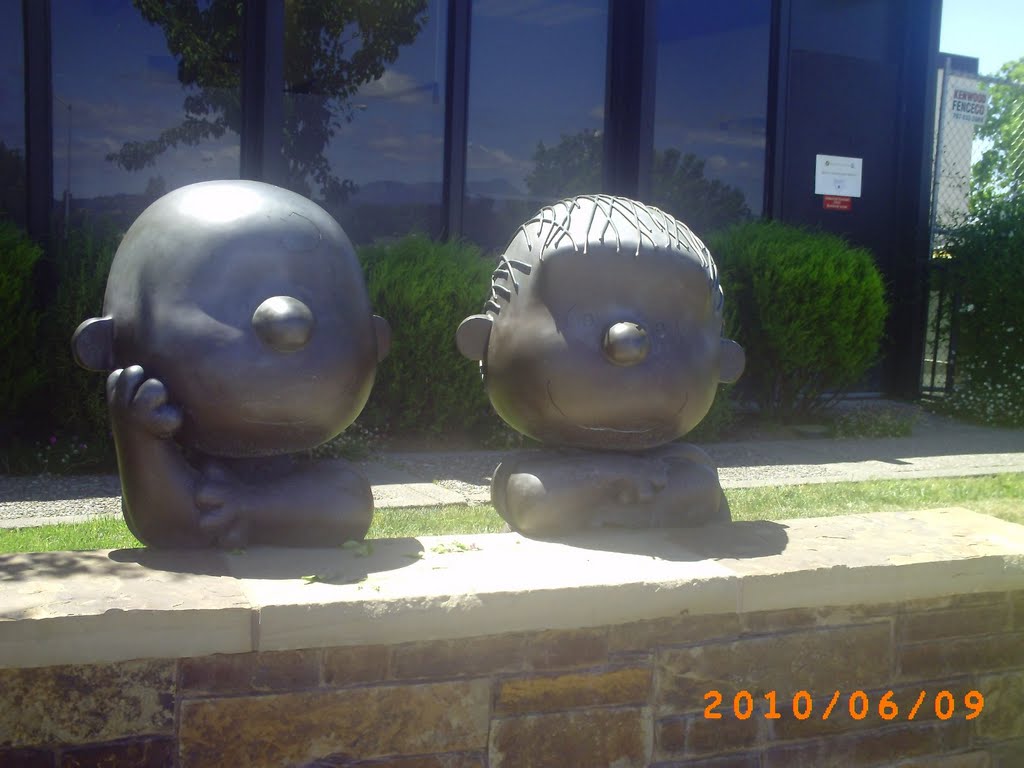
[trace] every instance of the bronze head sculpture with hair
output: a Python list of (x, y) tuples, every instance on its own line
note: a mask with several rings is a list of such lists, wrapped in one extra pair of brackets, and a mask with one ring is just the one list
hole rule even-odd
[(102, 316), (83, 322), (71, 341), (75, 358), (87, 369), (109, 371), (107, 394), (128, 526), (141, 542), (154, 546), (239, 546), (249, 543), (320, 546), (365, 536), (374, 506), (368, 482), (344, 462), (294, 462), (290, 454), (313, 448), (342, 432), (359, 414), (372, 388), (376, 364), (387, 352), (390, 334), (386, 321), (372, 314), (359, 263), (345, 233), (328, 213), (302, 196), (271, 185), (248, 181), (215, 181), (182, 187), (157, 200), (138, 217), (126, 234), (111, 265)]
[(714, 262), (706, 247), (685, 225), (656, 208), (624, 198), (600, 195), (570, 198), (546, 207), (519, 228), (500, 257), (483, 313), (464, 319), (455, 336), (461, 353), (480, 362), (486, 389), (496, 411), (511, 427), (559, 451), (505, 461), (495, 473), (491, 494), (499, 511), (514, 528), (529, 533), (550, 533), (601, 525), (688, 525), (729, 518), (712, 461), (698, 448), (673, 442), (693, 429), (709, 411), (719, 383), (736, 381), (743, 369), (744, 353), (737, 343), (722, 337), (723, 295)]

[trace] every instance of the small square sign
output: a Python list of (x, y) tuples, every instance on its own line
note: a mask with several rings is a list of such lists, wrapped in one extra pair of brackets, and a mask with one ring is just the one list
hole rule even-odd
[(852, 197), (860, 197), (862, 180), (862, 158), (847, 157), (827, 155), (816, 155), (815, 187), (814, 194), (819, 195), (830, 195)]
[(848, 211), (852, 210), (852, 198), (847, 196), (829, 195), (824, 195), (823, 200), (823, 207), (825, 210)]

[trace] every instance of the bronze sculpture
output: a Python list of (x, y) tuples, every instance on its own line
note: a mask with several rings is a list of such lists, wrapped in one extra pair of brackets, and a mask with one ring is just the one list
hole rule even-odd
[(719, 382), (735, 382), (744, 367), (743, 349), (722, 335), (723, 296), (714, 262), (705, 245), (684, 225), (658, 209), (622, 197), (578, 196), (546, 207), (519, 228), (500, 258), (483, 313), (464, 319), (455, 338), (462, 354), (479, 361), (488, 394), (497, 413), (515, 429), (554, 448), (548, 451), (514, 457), (499, 464), (492, 481), (492, 501), (513, 529), (526, 533), (546, 534), (602, 525), (635, 527), (697, 525), (730, 517), (712, 460), (698, 447), (673, 442), (694, 428), (709, 411)]
[(290, 454), (313, 448), (339, 434), (358, 416), (372, 389), (377, 361), (387, 353), (391, 332), (385, 320), (372, 314), (360, 266), (348, 238), (334, 219), (316, 204), (288, 190), (253, 181), (212, 181), (179, 188), (151, 204), (128, 229), (110, 268), (102, 316), (82, 322), (71, 341), (76, 360), (87, 369), (109, 371), (107, 394), (122, 486), (124, 519), (135, 536), (148, 546), (235, 547), (251, 544), (326, 546), (365, 536), (374, 507), (368, 482), (345, 461), (296, 462)]

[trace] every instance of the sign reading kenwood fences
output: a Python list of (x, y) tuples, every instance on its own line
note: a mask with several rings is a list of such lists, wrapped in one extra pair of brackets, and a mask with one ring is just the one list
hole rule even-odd
[(985, 122), (987, 106), (987, 96), (984, 92), (968, 90), (954, 87), (950, 107), (953, 118), (971, 123), (980, 124)]

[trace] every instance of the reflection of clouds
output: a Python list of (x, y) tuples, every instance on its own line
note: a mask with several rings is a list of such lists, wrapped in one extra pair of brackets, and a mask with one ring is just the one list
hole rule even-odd
[(587, 0), (476, 0), (473, 4), (473, 14), (485, 17), (499, 18), (524, 23), (530, 23), (542, 26), (558, 26), (597, 16), (605, 16), (607, 12), (606, 4)]
[(588, 113), (590, 117), (594, 118), (594, 119), (603, 121), (604, 117), (604, 105), (598, 105), (591, 108)]
[(712, 155), (706, 159), (706, 168), (712, 171), (719, 172), (727, 168), (730, 164), (728, 160), (722, 155)]
[(406, 150), (409, 146), (409, 141), (408, 137), (394, 135), (371, 139), (368, 143), (369, 147), (376, 150), (383, 151), (397, 151)]
[(467, 160), (468, 167), (475, 170), (493, 169), (508, 170), (515, 170), (525, 173), (533, 169), (533, 162), (517, 158), (502, 149), (488, 147), (478, 142), (470, 142), (468, 145)]
[(368, 83), (360, 88), (358, 93), (360, 98), (375, 99), (384, 99), (407, 104), (421, 103), (427, 100), (427, 96), (435, 87), (434, 83), (420, 84), (412, 77), (392, 69), (386, 69), (381, 77)]
[(764, 149), (766, 145), (765, 135), (754, 135), (710, 130), (712, 131), (687, 131), (685, 137), (686, 143), (722, 144), (732, 146)]
[[(412, 135), (391, 134), (373, 137), (366, 140), (365, 147), (385, 158), (402, 163), (421, 163), (425, 160), (433, 161), (434, 157), (443, 147), (443, 138), (439, 135), (427, 133), (419, 133)], [(350, 150), (356, 148), (357, 147), (349, 146)]]
[[(184, 118), (182, 106), (183, 93), (180, 88), (170, 90), (169, 98), (160, 99), (160, 92), (157, 88), (155, 96), (147, 100), (101, 101), (86, 101), (58, 94), (64, 101), (72, 104), (73, 133), (78, 135), (95, 133), (109, 138), (117, 143), (117, 150), (124, 141), (142, 141), (154, 139), (163, 131), (178, 125)], [(66, 130), (67, 109), (57, 103), (54, 110), (54, 121), (55, 131)]]
[[(228, 130), (220, 139), (207, 139), (196, 145), (183, 145), (169, 149), (155, 158), (154, 165), (135, 171), (126, 171), (107, 159), (107, 155), (121, 150), (125, 142), (154, 140), (162, 131), (180, 124), (183, 118), (180, 89), (176, 89), (173, 102), (100, 102), (72, 101), (71, 190), (77, 199), (122, 193), (139, 193), (151, 176), (163, 176), (170, 188), (197, 181), (218, 178), (237, 178), (239, 171), (239, 136)], [(68, 112), (64, 109), (54, 113), (55, 130), (54, 153), (54, 188), (64, 190), (67, 153), (66, 133)]]

